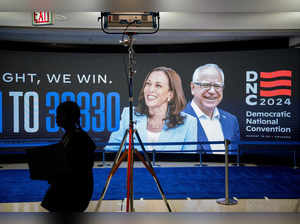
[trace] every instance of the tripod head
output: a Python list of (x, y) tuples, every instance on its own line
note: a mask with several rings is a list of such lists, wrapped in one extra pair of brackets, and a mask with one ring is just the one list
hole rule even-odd
[(120, 40), (120, 43), (126, 47), (132, 47), (132, 43), (133, 44), (131, 40), (130, 39), (126, 39), (124, 40)]

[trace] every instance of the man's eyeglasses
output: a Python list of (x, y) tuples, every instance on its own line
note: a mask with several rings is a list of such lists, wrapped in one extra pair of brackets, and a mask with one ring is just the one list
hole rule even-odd
[(212, 86), (215, 90), (222, 90), (224, 88), (224, 84), (222, 83), (216, 83), (200, 82), (192, 82), (195, 84), (199, 86), (203, 89), (205, 90), (209, 90)]

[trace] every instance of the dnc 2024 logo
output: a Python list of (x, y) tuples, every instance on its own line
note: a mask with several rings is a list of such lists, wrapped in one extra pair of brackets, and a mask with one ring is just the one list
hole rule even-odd
[(260, 105), (261, 106), (272, 106), (291, 105), (292, 87), (292, 71), (288, 70), (279, 70), (271, 72), (261, 72), (259, 73), (255, 71), (246, 71), (246, 104), (250, 106)]

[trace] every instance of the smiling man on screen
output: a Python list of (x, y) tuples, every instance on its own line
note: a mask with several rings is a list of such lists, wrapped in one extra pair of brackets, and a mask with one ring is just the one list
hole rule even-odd
[[(194, 72), (191, 84), (191, 91), (193, 98), (191, 102), (189, 102), (184, 110), (186, 113), (190, 114), (198, 119), (198, 141), (223, 141), (227, 139), (231, 141), (238, 141), (240, 138), (240, 132), (237, 117), (231, 114), (218, 108), (217, 107), (223, 98), (224, 80), (224, 74), (221, 68), (215, 64), (207, 64), (197, 68)], [(213, 154), (224, 154), (225, 147), (224, 144), (203, 144), (197, 148), (203, 149), (208, 154), (211, 149)], [(229, 144), (229, 150), (238, 150), (238, 145), (236, 144)]]

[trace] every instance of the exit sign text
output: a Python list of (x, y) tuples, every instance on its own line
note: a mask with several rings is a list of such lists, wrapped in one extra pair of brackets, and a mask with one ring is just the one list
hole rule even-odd
[(53, 12), (49, 11), (34, 11), (32, 17), (33, 17), (32, 24), (36, 26), (37, 25), (47, 25), (54, 24), (53, 17)]

